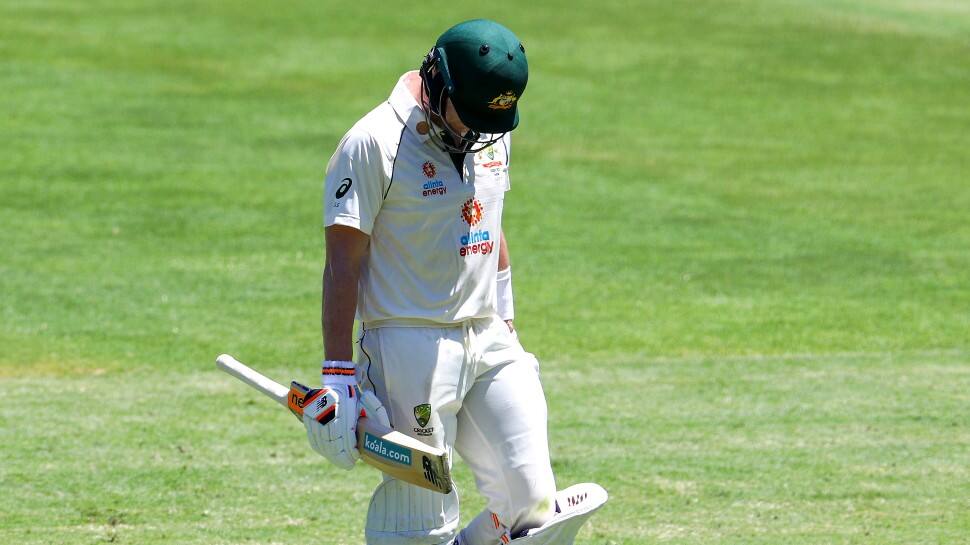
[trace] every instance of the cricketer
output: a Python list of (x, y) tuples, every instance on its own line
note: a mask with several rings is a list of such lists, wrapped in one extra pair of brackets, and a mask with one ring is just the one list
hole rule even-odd
[[(322, 367), (323, 408), (304, 407), (303, 420), (311, 447), (340, 468), (353, 469), (357, 460), (355, 426), (361, 411), (388, 422), (395, 430), (451, 453), (456, 450), (469, 466), (488, 507), (460, 529), (457, 490), (443, 495), (387, 476), (372, 494), (364, 528), (369, 545), (425, 544), (429, 545), (572, 544), (581, 525), (608, 499), (605, 490), (589, 482), (557, 492), (547, 441), (547, 409), (536, 357), (522, 348), (515, 332), (510, 260), (502, 225), (503, 202), (510, 185), (511, 132), (519, 123), (519, 103), (529, 78), (525, 46), (509, 29), (491, 20), (479, 19), (460, 23), (443, 32), (418, 69), (402, 75), (386, 100), (358, 121), (343, 137), (327, 166), (324, 199), (326, 258), (323, 276), (322, 323), (325, 357)], [(353, 333), (355, 316), (362, 323), (358, 334)], [(355, 337), (360, 349), (353, 362)]]

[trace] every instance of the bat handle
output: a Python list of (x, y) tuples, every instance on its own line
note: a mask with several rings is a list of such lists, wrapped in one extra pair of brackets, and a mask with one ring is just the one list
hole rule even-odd
[(284, 407), (288, 406), (287, 400), (289, 391), (286, 387), (278, 383), (240, 362), (228, 354), (222, 354), (217, 358), (216, 363), (219, 368), (225, 372), (233, 376), (269, 397)]

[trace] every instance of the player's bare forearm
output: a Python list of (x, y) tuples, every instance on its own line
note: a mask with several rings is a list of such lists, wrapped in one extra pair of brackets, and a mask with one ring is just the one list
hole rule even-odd
[(357, 301), (355, 280), (352, 276), (343, 274), (340, 269), (327, 266), (324, 271), (323, 280), (324, 303), (322, 313), (322, 326), (325, 358), (329, 360), (353, 360), (352, 340), (354, 315)]
[[(505, 271), (510, 268), (510, 256), (506, 239), (504, 235), (504, 231), (500, 232), (499, 255), (497, 271)], [(512, 319), (506, 319), (505, 321), (511, 333), (515, 331), (514, 325)]]
[(362, 262), (369, 244), (369, 237), (359, 230), (345, 226), (335, 225), (326, 228), (326, 261), (323, 274), (323, 295), (322, 324), (325, 358), (332, 360), (353, 360), (353, 325), (358, 296), (358, 288)]
[(497, 270), (501, 271), (510, 268), (510, 257), (505, 235), (504, 236), (504, 230), (500, 233), (499, 256)]

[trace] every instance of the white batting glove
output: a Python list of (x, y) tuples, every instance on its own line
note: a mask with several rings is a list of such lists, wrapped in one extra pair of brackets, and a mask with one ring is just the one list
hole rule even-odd
[(390, 427), (390, 423), (387, 411), (374, 393), (370, 391), (364, 391), (360, 397), (361, 416), (369, 418), (381, 424), (386, 427)]
[(304, 399), (303, 418), (310, 446), (316, 451), (338, 467), (348, 470), (353, 468), (359, 456), (356, 446), (356, 426), (359, 415), (360, 392), (356, 380), (354, 363), (347, 361), (336, 361), (326, 360), (323, 365), (322, 376), (323, 389), (309, 391)]

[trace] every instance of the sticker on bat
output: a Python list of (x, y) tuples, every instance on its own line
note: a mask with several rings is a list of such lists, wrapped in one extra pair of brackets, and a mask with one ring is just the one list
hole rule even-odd
[(412, 450), (386, 441), (369, 433), (364, 433), (364, 449), (369, 452), (376, 455), (385, 460), (405, 466), (410, 466), (412, 458)]
[(422, 464), (424, 471), (424, 476), (426, 480), (438, 489), (442, 489), (442, 479), (431, 460), (426, 456), (422, 456)]

